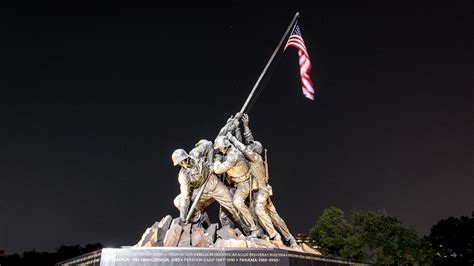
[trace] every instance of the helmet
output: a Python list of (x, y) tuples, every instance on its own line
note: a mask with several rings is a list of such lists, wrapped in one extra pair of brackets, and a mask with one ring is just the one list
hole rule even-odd
[(189, 156), (193, 158), (194, 159), (198, 159), (213, 149), (213, 144), (212, 142), (205, 139), (201, 139), (195, 144), (195, 148), (194, 148), (189, 152)]
[(251, 144), (253, 147), (253, 149), (256, 153), (261, 154), (262, 154), (263, 150), (263, 148), (262, 144), (258, 141), (252, 141)]
[(218, 149), (228, 147), (230, 146), (230, 143), (228, 139), (224, 136), (219, 136), (215, 139), (214, 144), (214, 149)]
[(199, 147), (199, 146), (208, 144), (208, 143), (212, 144), (211, 142), (205, 139), (200, 139), (195, 145), (195, 147)]
[(180, 162), (188, 158), (189, 156), (185, 150), (183, 149), (178, 149), (174, 151), (171, 157), (172, 157), (172, 159), (174, 166), (178, 165)]

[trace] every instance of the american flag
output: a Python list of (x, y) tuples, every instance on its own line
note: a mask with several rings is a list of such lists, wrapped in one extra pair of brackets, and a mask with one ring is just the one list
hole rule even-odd
[(314, 91), (313, 84), (310, 78), (309, 73), (311, 69), (311, 63), (309, 59), (309, 56), (306, 49), (305, 44), (300, 31), (299, 26), (296, 25), (287, 42), (285, 49), (289, 46), (292, 46), (298, 49), (299, 60), (300, 68), (300, 73), (302, 85), (302, 88), (304, 96), (314, 101)]

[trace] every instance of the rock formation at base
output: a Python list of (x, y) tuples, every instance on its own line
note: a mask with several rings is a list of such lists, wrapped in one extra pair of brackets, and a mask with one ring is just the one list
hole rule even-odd
[(151, 227), (146, 229), (140, 241), (133, 247), (204, 247), (227, 248), (275, 248), (286, 249), (321, 255), (319, 251), (312, 248), (305, 244), (301, 244), (295, 248), (291, 248), (285, 245), (282, 241), (265, 239), (251, 239), (247, 238), (241, 233), (239, 229), (233, 229), (228, 226), (221, 227), (216, 223), (209, 224), (205, 223), (201, 224), (182, 224), (179, 218), (173, 219), (170, 215), (166, 215), (160, 222), (155, 222)]
[(166, 215), (159, 223), (155, 222), (152, 226), (146, 230), (141, 239), (136, 245), (137, 246), (148, 247), (159, 246), (163, 246), (163, 241), (172, 221), (172, 217), (170, 215)]

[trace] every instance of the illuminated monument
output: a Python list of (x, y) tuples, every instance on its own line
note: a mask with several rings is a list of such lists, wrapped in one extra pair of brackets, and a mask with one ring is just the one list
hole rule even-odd
[[(118, 248), (107, 248), (60, 263), (60, 265), (283, 265), (364, 265), (358, 262), (322, 256), (320, 252), (303, 243), (298, 244), (271, 200), (273, 193), (269, 181), (267, 153), (262, 144), (254, 138), (249, 126), (249, 116), (244, 113), (267, 69), (290, 31), (300, 34), (296, 23), (298, 16), (298, 12), (293, 19), (278, 46), (243, 106), (241, 111), (230, 117), (213, 140), (200, 139), (190, 151), (178, 149), (171, 154), (171, 161), (175, 167), (179, 167), (178, 180), (181, 192), (173, 201), (180, 215), (174, 218), (169, 214), (146, 230), (139, 241), (133, 246)], [(219, 223), (212, 223), (206, 212), (207, 207), (216, 202), (219, 204)], [(307, 91), (306, 97), (311, 98), (311, 93)]]
[[(63, 262), (58, 265), (255, 265), (353, 265), (362, 263), (322, 256), (320, 252), (303, 243), (298, 244), (279, 214), (271, 199), (273, 195), (269, 180), (266, 151), (261, 143), (255, 139), (250, 129), (248, 115), (240, 112), (228, 119), (213, 141), (200, 139), (188, 153), (183, 149), (177, 149), (172, 153), (171, 160), (175, 167), (179, 167), (178, 181), (180, 186), (180, 194), (175, 198), (174, 202), (180, 217), (165, 216), (146, 230), (136, 245), (119, 248), (108, 248)], [(207, 207), (216, 202), (219, 204), (219, 223), (212, 223), (206, 212)]]
[[(279, 215), (271, 199), (273, 193), (269, 181), (266, 151), (261, 143), (255, 139), (249, 127), (249, 116), (240, 112), (227, 120), (214, 141), (200, 139), (188, 153), (183, 149), (178, 149), (173, 152), (171, 158), (174, 165), (180, 168), (177, 180), (180, 185), (180, 193), (173, 201), (179, 213), (179, 217), (166, 216), (146, 230), (136, 245), (119, 248), (107, 248), (58, 264), (61, 265), (256, 265), (364, 265), (358, 262), (322, 256), (320, 252), (303, 243), (298, 244), (289, 231), (284, 221)], [(206, 212), (207, 207), (216, 202), (220, 204), (219, 215), (220, 223), (212, 223)]]

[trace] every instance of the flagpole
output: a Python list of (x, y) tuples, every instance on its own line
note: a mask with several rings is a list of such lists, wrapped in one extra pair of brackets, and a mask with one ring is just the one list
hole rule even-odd
[(255, 92), (266, 73), (276, 55), (280, 49), (290, 30), (293, 30), (299, 17), (299, 12), (296, 12), (296, 13), (287, 29), (286, 30), (278, 45), (274, 51), (255, 84), (252, 90), (246, 100), (240, 112), (243, 113), (247, 107)]

